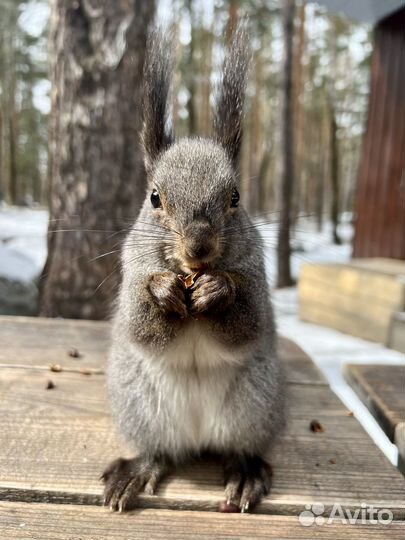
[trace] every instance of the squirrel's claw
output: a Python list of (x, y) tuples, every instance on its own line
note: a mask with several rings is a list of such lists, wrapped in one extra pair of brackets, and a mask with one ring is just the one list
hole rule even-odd
[(222, 311), (235, 301), (235, 285), (231, 277), (226, 272), (217, 272), (213, 273), (204, 273), (197, 279), (191, 290), (191, 306), (190, 310), (193, 315), (197, 315), (202, 313), (211, 311), (216, 312)]
[(165, 313), (171, 314), (175, 314), (183, 318), (187, 317), (188, 312), (187, 311), (185, 289), (184, 284), (180, 281), (175, 273), (168, 271), (153, 274), (149, 279), (148, 287), (154, 301)]
[(257, 456), (250, 456), (246, 457), (242, 456), (234, 456), (225, 460), (224, 464), (225, 482), (225, 494), (227, 499), (226, 508), (222, 505), (219, 511), (226, 512), (231, 512), (239, 511), (243, 513), (247, 512), (259, 503), (263, 496), (269, 493), (271, 482), (272, 470), (269, 464)]
[(111, 511), (125, 512), (134, 508), (139, 493), (144, 490), (147, 494), (152, 494), (158, 482), (167, 469), (167, 463), (163, 460), (152, 459), (141, 455), (131, 459), (124, 459), (120, 458), (112, 462), (107, 468), (101, 477), (105, 483), (104, 496), (104, 506), (108, 506)]

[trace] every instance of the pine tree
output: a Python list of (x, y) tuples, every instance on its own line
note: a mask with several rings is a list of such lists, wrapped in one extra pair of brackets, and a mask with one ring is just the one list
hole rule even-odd
[(61, 0), (53, 0), (51, 18), (52, 72), (52, 114), (50, 130), (51, 138), (51, 213), (48, 242), (48, 257), (43, 274), (41, 297), (41, 314), (48, 316), (101, 319), (109, 314), (119, 278), (119, 248), (117, 242), (135, 217), (144, 199), (145, 177), (138, 137), (141, 125), (141, 95), (143, 64), (148, 28), (155, 11), (154, 1), (135, 0), (134, 4), (108, 0), (93, 7), (91, 3)]

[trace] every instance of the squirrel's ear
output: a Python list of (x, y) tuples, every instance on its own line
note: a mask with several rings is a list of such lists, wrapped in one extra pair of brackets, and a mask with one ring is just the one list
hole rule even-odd
[(143, 119), (142, 140), (144, 151), (146, 169), (149, 170), (161, 152), (165, 150), (174, 140), (172, 129), (168, 127), (168, 99), (171, 80), (172, 62), (171, 49), (172, 41), (167, 34), (158, 29), (154, 29), (149, 33), (144, 69), (143, 110)]
[(241, 22), (233, 31), (226, 50), (221, 81), (218, 88), (214, 114), (214, 132), (216, 140), (224, 147), (235, 164), (237, 162), (240, 150), (242, 138), (243, 110), (248, 67), (250, 55), (247, 33), (246, 32), (246, 22)]

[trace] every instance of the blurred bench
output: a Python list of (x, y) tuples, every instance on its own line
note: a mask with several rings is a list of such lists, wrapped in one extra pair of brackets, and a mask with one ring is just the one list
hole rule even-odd
[(389, 438), (398, 447), (399, 457), (398, 465), (405, 475), (405, 366), (372, 364), (368, 365), (346, 364), (343, 370), (346, 379), (375, 418)]
[(332, 328), (365, 339), (382, 343), (390, 347), (401, 350), (405, 343), (401, 338), (403, 329), (405, 332), (405, 320), (401, 314), (405, 309), (405, 261), (377, 258), (375, 259), (354, 259), (344, 264), (306, 264), (302, 268), (298, 285), (299, 293), (299, 315), (302, 320)]

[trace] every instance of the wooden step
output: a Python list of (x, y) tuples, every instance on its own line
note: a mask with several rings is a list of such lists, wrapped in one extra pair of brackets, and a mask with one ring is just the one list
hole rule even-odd
[(303, 526), (297, 517), (276, 515), (223, 514), (200, 512), (141, 509), (127, 514), (113, 514), (104, 509), (88, 506), (16, 503), (0, 502), (0, 540), (17, 540), (126, 540), (130, 539), (143, 540), (250, 540), (254, 539), (315, 540), (403, 540), (405, 532), (405, 522), (394, 522), (388, 525), (365, 523), (343, 523), (337, 519), (320, 525)]
[(388, 343), (389, 347), (405, 354), (405, 312), (399, 312), (393, 314), (389, 330)]
[(299, 315), (302, 320), (326, 326), (369, 340), (389, 344), (392, 331), (392, 318), (395, 313), (405, 309), (405, 263), (401, 261), (393, 261), (385, 259), (358, 259), (346, 264), (312, 264), (306, 265), (302, 268), (299, 282)]
[(347, 364), (343, 366), (343, 373), (348, 383), (356, 392), (362, 401), (367, 407), (376, 419), (391, 441), (394, 442), (394, 437), (396, 426), (400, 423), (405, 421), (405, 366), (380, 364)]

